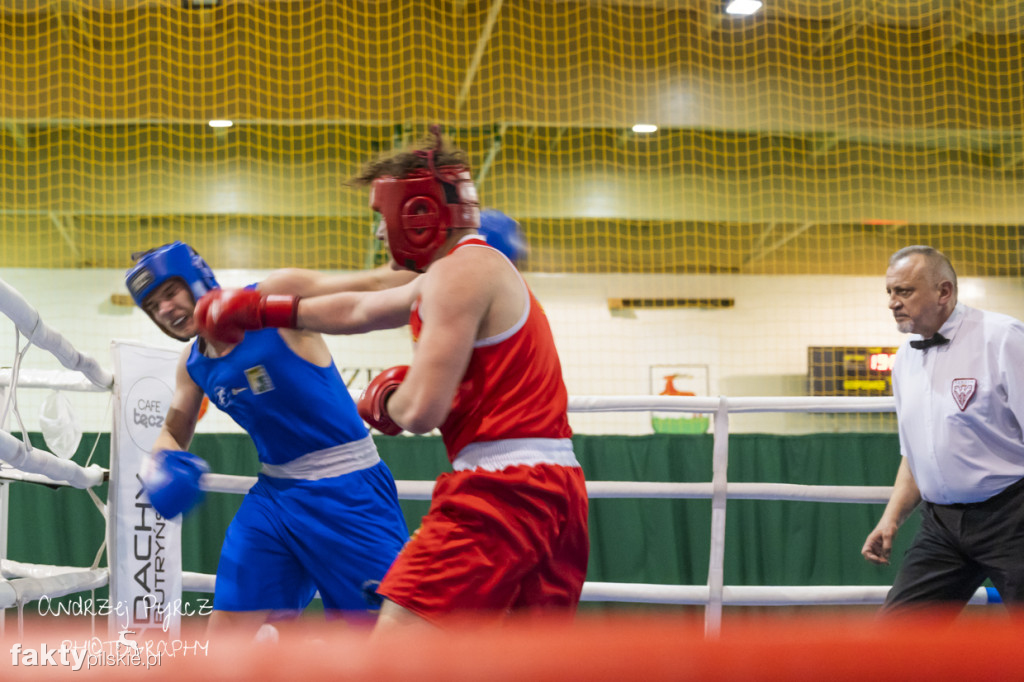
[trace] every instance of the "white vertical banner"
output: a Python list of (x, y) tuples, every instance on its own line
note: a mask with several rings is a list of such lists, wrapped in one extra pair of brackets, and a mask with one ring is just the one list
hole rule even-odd
[(176, 639), (180, 631), (182, 587), (181, 518), (171, 521), (157, 515), (143, 492), (139, 476), (145, 458), (151, 450), (161, 429), (173, 395), (176, 366), (180, 352), (154, 348), (131, 342), (115, 341), (112, 345), (115, 379), (114, 393), (116, 405), (112, 437), (108, 507), (108, 552), (110, 571), (111, 636), (128, 629), (138, 638), (147, 630), (163, 630), (169, 638)]

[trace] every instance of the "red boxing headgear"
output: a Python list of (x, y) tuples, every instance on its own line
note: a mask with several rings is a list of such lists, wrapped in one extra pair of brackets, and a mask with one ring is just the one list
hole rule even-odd
[(394, 259), (401, 266), (421, 273), (448, 237), (448, 230), (455, 228), (478, 228), (480, 221), (479, 200), (468, 168), (464, 166), (443, 166), (436, 169), (436, 173), (426, 169), (413, 170), (407, 177), (399, 178), (386, 176), (375, 179), (371, 187), (370, 206), (381, 214), (385, 223), (389, 248)]

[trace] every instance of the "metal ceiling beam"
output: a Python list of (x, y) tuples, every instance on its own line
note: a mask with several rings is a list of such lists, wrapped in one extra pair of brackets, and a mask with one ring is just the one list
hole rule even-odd
[(501, 123), (497, 132), (492, 139), (492, 142), (483, 161), (480, 166), (475, 179), (475, 183), (478, 188), (482, 188), (484, 182), (495, 159), (500, 152), (502, 148), (503, 137), (508, 127), (507, 123)]
[[(779, 238), (769, 245), (765, 246), (754, 252), (744, 259), (743, 265), (746, 266), (754, 262), (762, 259), (773, 252), (778, 250), (796, 238), (816, 225), (818, 223), (808, 222), (787, 231)], [(768, 236), (775, 230), (775, 224), (771, 224), (762, 235), (762, 243), (766, 242)]]
[(73, 215), (67, 214), (58, 214), (54, 212), (50, 212), (48, 216), (52, 224), (56, 227), (62, 238), (68, 246), (76, 261), (81, 261), (81, 253), (77, 246), (72, 232), (75, 228)]
[(478, 39), (474, 53), (465, 75), (456, 100), (455, 109), (457, 113), (461, 111), (478, 70), (503, 4), (503, 0), (494, 0), (490, 8), (482, 31)]

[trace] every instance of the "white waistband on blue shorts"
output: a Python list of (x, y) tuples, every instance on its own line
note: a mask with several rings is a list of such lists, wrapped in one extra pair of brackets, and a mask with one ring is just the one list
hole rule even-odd
[(571, 439), (521, 438), (472, 443), (461, 450), (453, 462), (453, 469), (457, 471), (465, 471), (477, 469), (496, 472), (510, 466), (548, 464), (570, 467), (580, 467), (573, 452)]
[(261, 464), (261, 473), (274, 478), (316, 480), (335, 477), (374, 466), (380, 461), (374, 442), (370, 435), (362, 439), (337, 446), (308, 453), (286, 463), (277, 465), (265, 463)]

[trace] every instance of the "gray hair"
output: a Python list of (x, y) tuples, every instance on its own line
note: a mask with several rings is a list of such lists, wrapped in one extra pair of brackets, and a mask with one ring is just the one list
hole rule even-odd
[(943, 253), (932, 247), (924, 245), (912, 245), (901, 248), (892, 255), (889, 260), (890, 267), (900, 260), (913, 255), (921, 255), (926, 261), (930, 273), (935, 284), (947, 280), (952, 283), (954, 293), (958, 291), (957, 276), (951, 262)]

